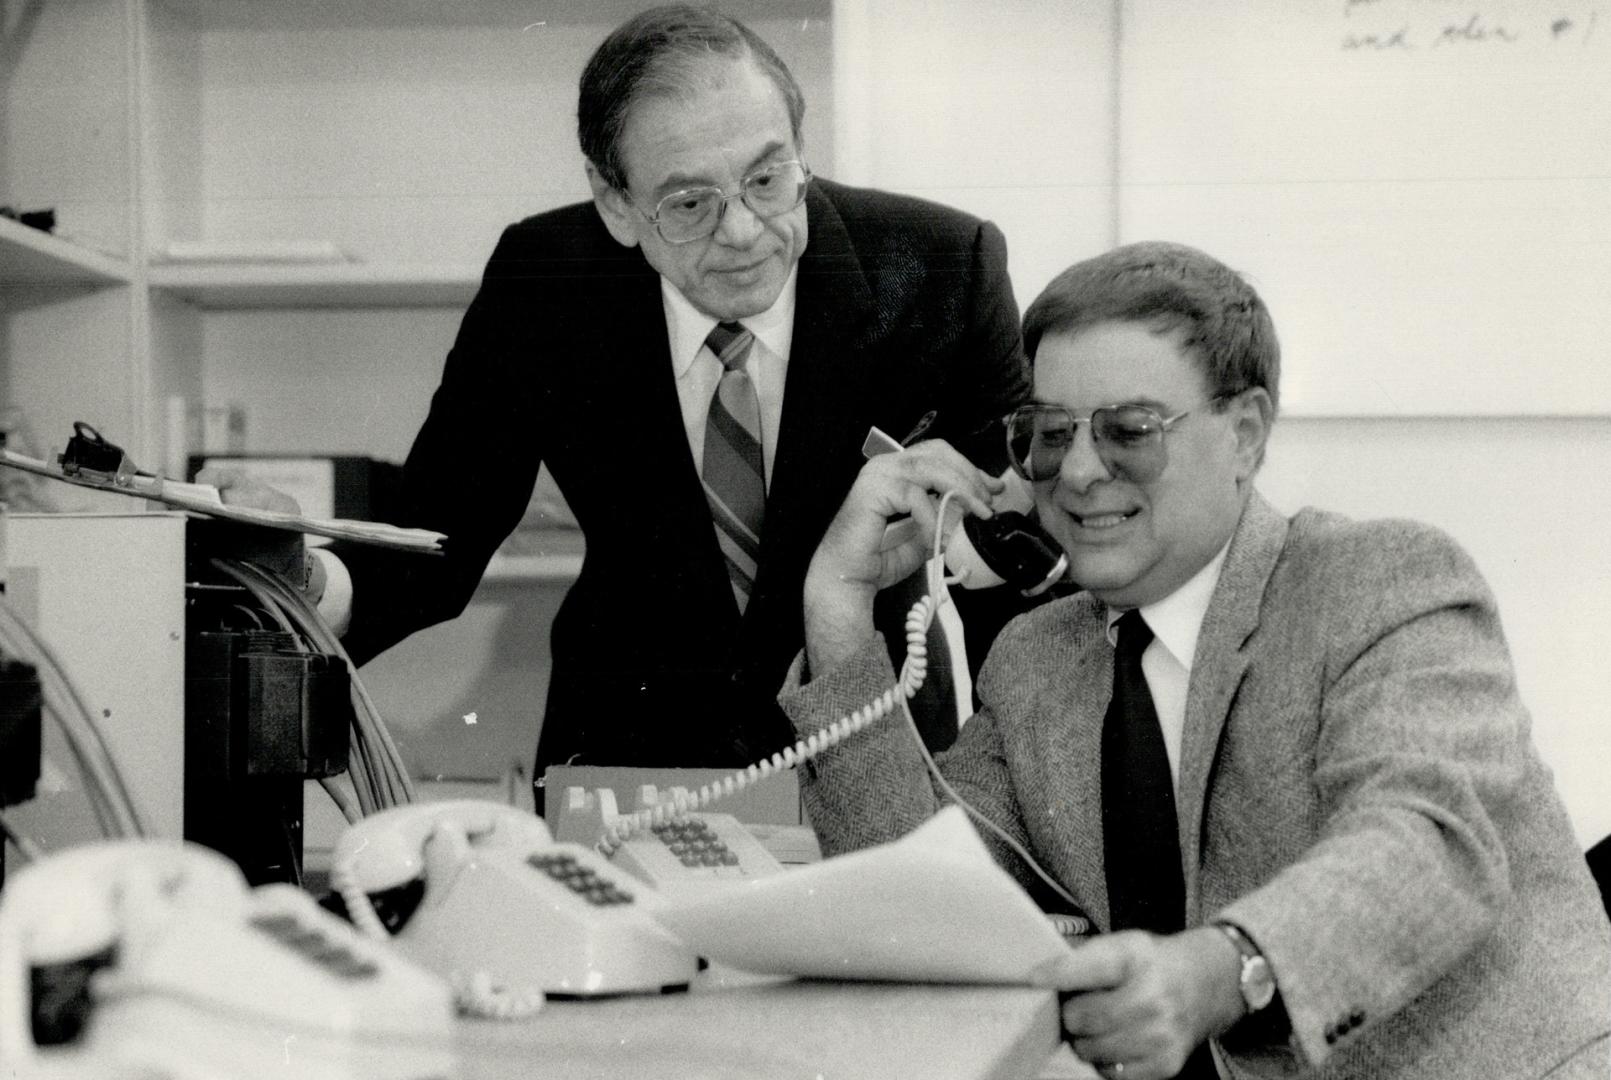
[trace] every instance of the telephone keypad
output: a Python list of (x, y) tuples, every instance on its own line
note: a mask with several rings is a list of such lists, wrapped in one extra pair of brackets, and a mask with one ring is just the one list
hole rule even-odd
[(334, 941), (319, 929), (305, 925), (290, 913), (264, 913), (249, 919), (252, 925), (285, 946), (343, 979), (362, 979), (377, 976), (379, 969), (375, 964), (360, 957), (346, 947)]
[(736, 867), (739, 863), (739, 856), (717, 834), (706, 821), (696, 818), (661, 823), (651, 827), (651, 831), (685, 867)]
[(579, 862), (574, 855), (566, 853), (534, 854), (527, 859), (529, 864), (570, 889), (587, 902), (596, 906), (630, 904), (634, 899), (632, 895), (601, 875), (594, 869)]

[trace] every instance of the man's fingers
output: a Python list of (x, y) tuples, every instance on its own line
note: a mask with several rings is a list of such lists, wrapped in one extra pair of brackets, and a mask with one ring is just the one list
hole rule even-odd
[(896, 454), (883, 455), (873, 461), (875, 465), (936, 496), (952, 493), (955, 501), (979, 516), (991, 516), (991, 497), (1003, 488), (1003, 482), (981, 471), (959, 452), (943, 441), (931, 439)]
[(198, 471), (195, 482), (211, 485), (218, 489), (221, 499), (225, 504), (292, 514), (300, 513), (300, 506), (293, 497), (238, 470), (211, 466)]
[(1067, 962), (1062, 965), (1058, 986), (1059, 990), (1079, 992), (1113, 989), (1122, 984), (1129, 974), (1134, 943), (1131, 935), (1123, 932), (1097, 936), (1075, 947)]
[(907, 543), (918, 537), (919, 531), (917, 524), (912, 518), (908, 517), (889, 523), (885, 529), (883, 538), (880, 544), (880, 552), (887, 552)]

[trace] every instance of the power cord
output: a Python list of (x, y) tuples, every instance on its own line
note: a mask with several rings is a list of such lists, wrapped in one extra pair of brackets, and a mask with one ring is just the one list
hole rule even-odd
[(105, 741), (104, 732), (53, 650), (16, 612), (4, 596), (0, 594), (0, 649), (32, 664), (38, 671), (45, 711), (54, 718), (83, 777), (85, 793), (103, 835), (108, 838), (142, 837), (147, 834), (143, 822)]

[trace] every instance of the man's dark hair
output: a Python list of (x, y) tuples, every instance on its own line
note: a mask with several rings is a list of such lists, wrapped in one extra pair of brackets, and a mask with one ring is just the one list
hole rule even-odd
[(619, 145), (631, 109), (643, 98), (657, 95), (686, 96), (709, 80), (704, 63), (713, 56), (752, 60), (776, 85), (785, 101), (796, 146), (800, 145), (804, 106), (802, 91), (787, 67), (766, 42), (740, 22), (707, 8), (688, 5), (667, 5), (643, 11), (614, 30), (592, 55), (581, 76), (578, 114), (580, 148), (607, 184), (624, 191), (628, 185)]
[(1259, 295), (1242, 276), (1201, 251), (1185, 245), (1163, 242), (1142, 242), (1122, 246), (1075, 264), (1057, 276), (1030, 305), (1024, 316), (1023, 335), (1031, 362), (1044, 335), (1079, 331), (1099, 323), (1114, 321), (1150, 324), (1159, 332), (1182, 331), (1186, 348), (1197, 358), (1211, 394), (1226, 397), (1257, 386), (1267, 390), (1273, 406), (1278, 405), (1280, 350), (1271, 315)]

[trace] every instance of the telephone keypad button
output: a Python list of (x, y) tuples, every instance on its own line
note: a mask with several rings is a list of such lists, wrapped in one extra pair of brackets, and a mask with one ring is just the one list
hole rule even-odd
[(334, 942), (317, 928), (305, 927), (293, 915), (259, 915), (251, 920), (252, 925), (287, 948), (297, 952), (341, 978), (352, 979), (372, 977), (378, 973), (378, 967), (372, 963), (362, 959), (347, 948)]
[(677, 821), (658, 823), (649, 830), (663, 842), (682, 865), (692, 868), (716, 868), (738, 866), (739, 858), (707, 822), (698, 818), (689, 818)]
[(601, 876), (593, 868), (582, 865), (572, 855), (564, 854), (534, 855), (528, 857), (527, 863), (569, 888), (580, 897), (596, 907), (632, 903), (632, 895)]

